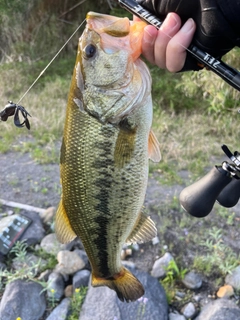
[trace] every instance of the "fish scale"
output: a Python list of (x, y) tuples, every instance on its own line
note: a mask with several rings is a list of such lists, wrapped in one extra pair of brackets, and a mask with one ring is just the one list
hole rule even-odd
[[(150, 75), (144, 63), (140, 61), (134, 62), (130, 55), (126, 51), (105, 50), (109, 53), (104, 52), (102, 48), (104, 44), (101, 40), (101, 34), (92, 29), (96, 13), (92, 13), (94, 19), (88, 19), (88, 25), (80, 39), (78, 52), (69, 94), (60, 161), (60, 169), (62, 188), (62, 196), (56, 216), (56, 234), (61, 243), (66, 243), (79, 236), (87, 253), (92, 269), (92, 286), (98, 286), (105, 285), (114, 290), (122, 301), (134, 301), (144, 294), (144, 290), (140, 282), (126, 269), (122, 265), (120, 257), (123, 244), (127, 241), (133, 242), (151, 240), (156, 234), (156, 229), (152, 220), (141, 212), (147, 185), (149, 149), (155, 140), (156, 149), (159, 148), (151, 131), (152, 115), (151, 84)], [(129, 23), (129, 19), (113, 18), (118, 20), (117, 32), (111, 24), (107, 30), (115, 36), (110, 36), (110, 47), (119, 35), (121, 23)], [(103, 22), (108, 21), (109, 16), (97, 14), (97, 19), (104, 17)], [(96, 79), (96, 74), (100, 77), (104, 75), (104, 88), (100, 78)], [(104, 69), (104, 62), (109, 61), (108, 70)], [(114, 64), (119, 61), (120, 69)], [(91, 60), (92, 52), (97, 54)], [(91, 46), (89, 50), (84, 51), (87, 46)], [(108, 71), (111, 76), (107, 78)], [(90, 57), (85, 55), (90, 52)]]

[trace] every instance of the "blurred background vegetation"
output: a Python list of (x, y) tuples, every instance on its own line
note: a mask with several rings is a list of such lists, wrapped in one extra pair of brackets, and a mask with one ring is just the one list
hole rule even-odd
[[(149, 65), (152, 76), (152, 88), (154, 107), (154, 120), (153, 127), (160, 141), (163, 159), (159, 165), (150, 166), (151, 172), (160, 172), (166, 181), (179, 181), (178, 170), (187, 169), (195, 176), (201, 175), (206, 166), (215, 164), (214, 159), (222, 156), (221, 146), (224, 142), (231, 149), (238, 150), (239, 144), (240, 132), (238, 128), (239, 120), (239, 93), (210, 71), (189, 72), (182, 74), (173, 74)], [(78, 26), (84, 19), (88, 10), (122, 16), (130, 15), (117, 6), (114, 0), (33, 0), (0, 0), (0, 111), (4, 108), (8, 100), (17, 102), (35, 79)], [(62, 134), (67, 97), (76, 55), (77, 43), (83, 29), (81, 29), (68, 44), (32, 89), (21, 102), (32, 116), (30, 130), (16, 128), (11, 121), (1, 122), (0, 141), (0, 152), (15, 150), (23, 152), (31, 152), (33, 158), (42, 163), (58, 161), (59, 153), (59, 146)], [(225, 61), (234, 67), (239, 68), (239, 48), (226, 55)]]

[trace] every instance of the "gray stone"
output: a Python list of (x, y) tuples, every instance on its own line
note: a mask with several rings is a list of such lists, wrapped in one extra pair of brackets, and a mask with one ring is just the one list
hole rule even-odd
[(205, 306), (203, 308), (196, 320), (235, 320), (240, 319), (240, 310), (238, 306), (232, 301), (227, 299), (221, 298), (223, 299), (218, 299), (209, 303)]
[(30, 225), (22, 235), (19, 239), (21, 241), (26, 240), (26, 242), (30, 247), (30, 245), (34, 245), (40, 242), (45, 235), (45, 231), (43, 227), (43, 225), (38, 213), (34, 212), (33, 212), (28, 211), (24, 212), (24, 215), (28, 217), (32, 220), (32, 223)]
[(62, 244), (57, 240), (55, 232), (50, 234), (46, 235), (42, 240), (40, 244), (41, 248), (45, 250), (46, 252), (51, 254), (53, 255), (57, 255), (59, 251), (65, 249), (65, 245)]
[(182, 309), (182, 314), (188, 319), (192, 319), (196, 314), (196, 309), (193, 303), (191, 302), (187, 303)]
[(186, 320), (186, 318), (182, 315), (173, 313), (169, 313), (169, 320)]
[(14, 259), (12, 265), (13, 269), (18, 270), (25, 268), (26, 268), (31, 271), (34, 276), (47, 264), (47, 261), (43, 259), (38, 257), (35, 255), (31, 253), (27, 253), (23, 261), (21, 261), (17, 258)]
[(189, 289), (196, 290), (194, 289), (199, 289), (202, 285), (202, 279), (200, 275), (192, 271), (189, 271), (191, 272), (187, 273), (182, 281), (183, 284)]
[(56, 269), (56, 271), (60, 273), (65, 274), (71, 275), (84, 268), (86, 264), (85, 263), (83, 259), (74, 251), (75, 252), (71, 252), (66, 250), (62, 250), (61, 252), (60, 250), (57, 256), (58, 264), (55, 269)]
[(73, 289), (80, 288), (82, 286), (88, 286), (90, 275), (91, 274), (89, 270), (83, 269), (85, 270), (81, 270), (75, 273), (73, 277)]
[(85, 251), (83, 250), (77, 249), (76, 248), (73, 252), (77, 253), (79, 257), (83, 260), (85, 264), (85, 268), (88, 267), (86, 268), (90, 268), (90, 265), (88, 257)]
[(65, 288), (64, 281), (62, 275), (56, 272), (52, 272), (49, 276), (48, 281), (48, 285), (47, 296), (51, 299), (55, 300), (59, 300), (63, 297), (64, 293), (64, 286)]
[(235, 290), (240, 290), (240, 266), (236, 267), (233, 271), (232, 269), (232, 273), (227, 275), (225, 279), (225, 283), (232, 286)]
[(64, 298), (61, 302), (50, 314), (46, 319), (47, 320), (66, 320), (70, 309), (70, 305), (71, 301), (69, 298)]
[(52, 270), (48, 269), (46, 270), (39, 275), (38, 280), (41, 281), (47, 282), (50, 274), (52, 273)]
[(0, 307), (0, 320), (14, 320), (19, 317), (24, 320), (39, 320), (42, 316), (46, 308), (46, 302), (43, 292), (42, 294), (43, 287), (39, 284), (35, 282), (20, 280), (15, 280), (7, 285), (4, 292), (1, 302)]
[[(115, 319), (122, 320), (136, 320), (138, 317), (142, 320), (168, 320), (168, 306), (165, 293), (158, 280), (143, 272), (137, 271), (133, 272), (143, 285), (145, 289), (145, 293), (144, 298), (140, 299), (137, 301), (129, 303), (124, 303), (119, 300), (115, 292), (106, 287), (100, 287), (94, 288), (90, 285), (86, 298), (82, 307), (79, 320), (111, 320)], [(101, 303), (96, 303), (97, 300)]]
[(171, 260), (173, 260), (173, 258), (171, 254), (167, 252), (163, 255), (163, 256), (155, 261), (152, 269), (151, 274), (154, 277), (159, 278), (163, 278), (166, 274), (166, 270)]
[(56, 212), (56, 208), (54, 207), (50, 207), (48, 208), (44, 211), (40, 213), (39, 214), (40, 218), (42, 219), (44, 223), (52, 223), (54, 219)]

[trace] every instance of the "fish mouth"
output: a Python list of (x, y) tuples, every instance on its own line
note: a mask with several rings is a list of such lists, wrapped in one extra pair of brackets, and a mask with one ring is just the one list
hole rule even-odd
[(147, 25), (145, 22), (141, 21), (134, 22), (129, 20), (127, 17), (123, 18), (113, 16), (94, 12), (90, 11), (86, 17), (87, 23), (87, 27), (93, 30), (100, 35), (101, 39), (101, 47), (106, 53), (114, 51), (123, 50), (127, 50), (134, 61), (139, 57), (142, 52), (141, 41), (142, 43), (143, 29)]

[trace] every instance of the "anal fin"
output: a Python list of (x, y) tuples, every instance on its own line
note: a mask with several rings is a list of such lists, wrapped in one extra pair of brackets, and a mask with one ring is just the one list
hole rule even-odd
[(77, 236), (74, 231), (73, 231), (69, 220), (63, 204), (63, 200), (61, 199), (56, 215), (55, 226), (55, 230), (57, 238), (61, 243), (67, 243), (75, 239)]
[(137, 221), (132, 231), (128, 237), (126, 241), (128, 243), (141, 243), (149, 241), (154, 238), (157, 234), (157, 230), (155, 224), (152, 219), (148, 216), (141, 212)]

